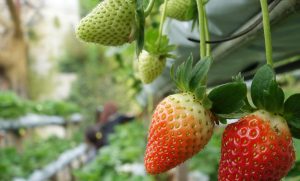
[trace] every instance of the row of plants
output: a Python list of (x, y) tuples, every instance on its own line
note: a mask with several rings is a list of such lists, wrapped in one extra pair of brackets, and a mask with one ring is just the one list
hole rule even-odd
[(95, 159), (90, 163), (81, 169), (74, 172), (75, 175), (78, 180), (83, 181), (87, 180), (94, 181), (98, 180), (115, 181), (131, 180), (135, 181), (142, 180), (153, 180), (153, 177), (149, 176), (139, 176), (128, 173), (118, 172), (117, 169), (121, 165), (133, 163), (143, 163), (143, 157), (145, 146), (146, 131), (141, 121), (135, 121), (133, 122), (115, 127), (115, 132), (109, 136), (109, 145), (102, 147), (99, 151)]
[(27, 113), (31, 113), (47, 115), (68, 116), (68, 115), (79, 112), (80, 110), (78, 106), (72, 103), (63, 101), (50, 101), (36, 102), (23, 99), (16, 95), (15, 93), (11, 92), (1, 92), (0, 95), (0, 118), (9, 119), (11, 119), (18, 118), (27, 114)]
[[(145, 141), (147, 132), (141, 121), (136, 121), (123, 125), (117, 126), (114, 133), (109, 136), (109, 142), (110, 144), (100, 149), (95, 159), (90, 163), (81, 169), (74, 171), (77, 180), (83, 181), (86, 180), (94, 181), (99, 180), (115, 181), (128, 180), (132, 181), (139, 180), (155, 180), (155, 177), (146, 174), (144, 175), (134, 175), (131, 173), (127, 173), (118, 171), (119, 167), (125, 164), (143, 163), (144, 150), (146, 146)], [(208, 176), (212, 181), (217, 180), (218, 167), (220, 158), (221, 137), (224, 131), (222, 127), (215, 128), (215, 133), (212, 137), (210, 142), (206, 145), (202, 152), (201, 152), (191, 159), (187, 161), (187, 164), (189, 172), (201, 172)], [(300, 152), (297, 152), (296, 166), (291, 170), (285, 180), (290, 181), (295, 179), (300, 171)], [(294, 141), (296, 149), (300, 149), (300, 141), (295, 139)], [(161, 178), (166, 177), (166, 175), (160, 175)]]
[(77, 145), (82, 141), (82, 134), (75, 134), (70, 138), (65, 139), (54, 136), (50, 137), (46, 139), (42, 139), (36, 136), (33, 140), (27, 140), (23, 142), (23, 146), (21, 150), (19, 150), (15, 147), (8, 147), (0, 149), (0, 181), (6, 181), (11, 180), (14, 178), (26, 178), (35, 170), (40, 169), (58, 158), (60, 154), (69, 149), (73, 148)]

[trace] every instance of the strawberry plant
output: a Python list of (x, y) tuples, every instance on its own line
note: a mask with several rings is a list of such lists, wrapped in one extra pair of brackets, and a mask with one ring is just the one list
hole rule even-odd
[(205, 7), (206, 0), (165, 0), (161, 8), (162, 14), (158, 31), (148, 31), (144, 36), (145, 24), (145, 18), (149, 15), (154, 4), (154, 0), (151, 0), (145, 10), (143, 0), (126, 0), (122, 3), (116, 0), (107, 0), (101, 2), (88, 16), (83, 19), (77, 29), (77, 36), (84, 41), (99, 43), (105, 45), (118, 46), (136, 40), (137, 63), (139, 78), (146, 84), (150, 83), (161, 74), (165, 66), (167, 58), (174, 58), (170, 53), (175, 47), (169, 43), (168, 37), (161, 34), (165, 16), (184, 21), (193, 19), (198, 21), (200, 36), (200, 61), (194, 62), (192, 54), (187, 60), (177, 67), (173, 66), (171, 70), (171, 77), (177, 88), (178, 92), (163, 99), (156, 107), (151, 120), (144, 160), (146, 171), (150, 174), (159, 174), (171, 169), (193, 157), (207, 145), (213, 134), (215, 125), (220, 122), (225, 123), (228, 118), (241, 118), (238, 122), (227, 126), (222, 139), (221, 158), (218, 173), (218, 180), (279, 180), (287, 174), (295, 162), (295, 151), (292, 137), (300, 139), (300, 118), (299, 109), (300, 95), (296, 94), (286, 99), (282, 90), (276, 82), (276, 76), (273, 69), (271, 40), (267, 4), (267, 0), (261, 0), (265, 38), (266, 42), (267, 65), (263, 66), (257, 71), (251, 86), (251, 99), (247, 99), (247, 88), (241, 76), (234, 77), (232, 82), (219, 86), (207, 93), (206, 89), (209, 69), (212, 65), (213, 58), (211, 54), (210, 37)]
[(144, 50), (142, 52), (138, 57), (138, 66), (139, 76), (143, 83), (147, 84), (153, 82), (163, 71), (165, 67), (167, 57), (168, 58), (173, 58), (175, 57), (169, 53), (174, 50), (175, 50), (175, 46), (173, 45), (169, 45), (169, 40), (167, 36), (162, 36), (163, 24), (165, 19), (168, 0), (166, 0), (163, 7), (163, 12), (161, 17), (159, 30), (158, 32), (154, 30), (149, 30), (146, 35), (146, 41), (144, 46)]
[(267, 65), (261, 67), (255, 75), (251, 87), (251, 101), (253, 105), (250, 104), (248, 100), (245, 100), (243, 108), (237, 113), (244, 116), (237, 122), (228, 126), (223, 135), (218, 180), (226, 180), (280, 180), (287, 174), (294, 164), (295, 160), (295, 152), (292, 137), (299, 138), (300, 113), (299, 101), (300, 103), (300, 94), (296, 94), (291, 96), (285, 100), (284, 91), (277, 85), (275, 72), (272, 68), (272, 50), (268, 9), (266, 0), (261, 0), (261, 4), (263, 13), (265, 39), (266, 41), (266, 49)]
[[(194, 64), (192, 56), (185, 62), (175, 69), (174, 66), (171, 71), (171, 76), (180, 92), (169, 96), (162, 100), (157, 106), (152, 117), (144, 161), (147, 172), (151, 174), (159, 174), (177, 166), (198, 153), (209, 141), (213, 133), (213, 129), (219, 118), (215, 116), (215, 113), (225, 112), (230, 113), (236, 111), (242, 106), (241, 102), (246, 97), (246, 86), (238, 77), (233, 83), (229, 83), (216, 88), (208, 96), (206, 92), (206, 84), (207, 74), (211, 65), (212, 59), (210, 55), (210, 47), (205, 45), (200, 47), (201, 56), (201, 60)], [(207, 31), (208, 31), (207, 23), (205, 23), (205, 14), (204, 3), (198, 0), (198, 6), (200, 23), (201, 35), (203, 42), (209, 38)], [(218, 111), (217, 108), (225, 108), (221, 111)], [(223, 93), (221, 98), (219, 92)], [(233, 98), (233, 92), (236, 92)], [(217, 110), (214, 112), (211, 110)]]

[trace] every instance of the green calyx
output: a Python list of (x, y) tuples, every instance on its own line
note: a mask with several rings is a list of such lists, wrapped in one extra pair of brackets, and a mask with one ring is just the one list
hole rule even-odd
[(175, 71), (174, 65), (171, 70), (171, 77), (174, 81), (178, 89), (183, 92), (189, 92), (195, 95), (196, 98), (203, 103), (204, 107), (211, 110), (215, 114), (222, 120), (229, 118), (236, 117), (241, 114), (237, 114), (242, 108), (246, 106), (245, 100), (247, 93), (247, 88), (243, 80), (243, 78), (239, 75), (235, 77), (232, 82), (221, 85), (217, 87), (210, 91), (210, 92), (207, 96), (206, 91), (206, 82), (208, 72), (212, 63), (212, 57), (206, 57), (193, 65), (193, 58), (194, 57), (190, 56), (187, 61), (178, 66)]
[[(153, 55), (159, 56), (159, 59), (173, 58), (177, 58), (175, 56), (170, 53), (176, 49), (176, 46), (174, 45), (170, 45), (168, 37), (164, 35), (161, 37), (160, 42), (157, 41), (157, 38), (159, 34), (159, 31), (152, 29), (147, 31), (145, 37), (146, 41), (145, 42), (144, 49)], [(158, 45), (159, 44), (159, 47)]]
[(254, 77), (251, 87), (251, 95), (252, 101), (256, 108), (265, 110), (272, 113), (276, 113), (281, 114), (283, 113), (284, 93), (282, 89), (279, 86), (276, 81), (276, 76), (274, 71), (270, 65), (263, 65), (257, 72)]
[(219, 119), (221, 123), (225, 124), (227, 123), (227, 119), (239, 118), (243, 116), (245, 112), (244, 109), (247, 108), (247, 96), (247, 87), (241, 75), (240, 74), (235, 77), (233, 77), (233, 81), (216, 87), (209, 92), (208, 97), (212, 102), (212, 106), (211, 110)]
[[(238, 118), (244, 116), (253, 112), (257, 110), (263, 110), (267, 111), (271, 113), (283, 115), (284, 107), (284, 94), (282, 89), (278, 85), (276, 81), (276, 76), (274, 71), (270, 65), (265, 65), (258, 69), (253, 79), (251, 86), (251, 102), (246, 98), (247, 89), (240, 87), (240, 91), (236, 91), (231, 97), (234, 99), (238, 97), (242, 98), (244, 94), (244, 99), (238, 104), (242, 105), (239, 109), (233, 112), (231, 111), (224, 111), (227, 109), (222, 109), (222, 111), (215, 111), (219, 114), (226, 119), (231, 118)], [(240, 78), (235, 80), (236, 84), (244, 84)], [(229, 99), (230, 95), (229, 94), (225, 96)], [(250, 102), (253, 103), (251, 106)]]
[(287, 120), (288, 125), (293, 136), (294, 137), (298, 139), (300, 139), (300, 93), (290, 96), (285, 102), (284, 105), (283, 117)]
[[(247, 93), (247, 87), (243, 79), (240, 74), (239, 75), (233, 78), (233, 82), (227, 83), (219, 86), (210, 91), (209, 96), (208, 94), (209, 99), (213, 102), (212, 111), (217, 114), (222, 118), (223, 117), (227, 117), (223, 115), (229, 115), (239, 110), (244, 106), (246, 105), (244, 101), (246, 97)], [(233, 116), (235, 115), (231, 115), (231, 117)]]
[(212, 58), (211, 57), (207, 57), (199, 61), (194, 65), (193, 64), (193, 59), (192, 54), (187, 60), (177, 67), (176, 72), (174, 66), (171, 69), (171, 77), (174, 81), (178, 89), (183, 92), (189, 92), (193, 93), (196, 97), (197, 99), (202, 101), (205, 99), (206, 95), (206, 78), (210, 67), (212, 62)]
[(253, 79), (251, 86), (251, 98), (253, 105), (250, 104), (246, 97), (243, 101), (243, 106), (238, 110), (230, 114), (224, 113), (222, 116), (225, 118), (234, 118), (241, 117), (254, 112), (258, 110), (263, 110), (268, 112), (272, 114), (277, 114), (285, 118), (292, 133), (293, 137), (300, 139), (300, 94), (295, 94), (291, 96), (285, 100), (285, 96), (283, 91), (276, 81), (276, 75), (274, 71), (270, 65), (264, 65), (258, 69)]

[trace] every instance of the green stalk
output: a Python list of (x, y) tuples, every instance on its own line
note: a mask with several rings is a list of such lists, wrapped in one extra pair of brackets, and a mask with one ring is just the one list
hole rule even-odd
[(267, 64), (270, 64), (268, 65), (273, 66), (272, 51), (272, 42), (271, 35), (270, 22), (268, 6), (267, 0), (260, 0), (262, 10), (263, 20), (263, 25), (265, 41), (266, 54)]
[(274, 64), (274, 68), (275, 68), (287, 65), (291, 63), (293, 63), (299, 61), (300, 61), (300, 56), (298, 55), (299, 56), (290, 57), (286, 59), (282, 60), (278, 62), (275, 62)]
[(203, 0), (196, 0), (197, 4), (198, 14), (199, 24), (200, 40), (200, 57), (201, 59), (205, 57), (206, 55), (206, 42), (205, 25), (205, 16)]
[[(205, 31), (206, 41), (210, 41), (210, 36), (209, 32), (208, 21), (206, 11), (204, 6), (204, 14), (205, 18), (204, 16), (205, 26)], [(211, 47), (210, 43), (206, 43), (206, 56), (211, 56)]]
[(157, 39), (158, 45), (158, 50), (159, 50), (161, 42), (162, 35), (163, 29), (163, 27), (164, 21), (166, 17), (166, 12), (167, 4), (168, 0), (165, 0), (162, 14), (160, 21), (159, 32), (158, 41)]
[(146, 8), (144, 13), (145, 17), (149, 16), (149, 15), (151, 12), (153, 8), (155, 1), (156, 0), (150, 0), (150, 2), (148, 4), (147, 8)]

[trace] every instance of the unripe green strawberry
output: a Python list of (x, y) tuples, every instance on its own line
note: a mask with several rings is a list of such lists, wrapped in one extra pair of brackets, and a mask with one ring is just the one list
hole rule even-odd
[(144, 50), (143, 50), (138, 59), (138, 65), (139, 77), (142, 81), (142, 82), (146, 84), (150, 83), (158, 77), (162, 72), (165, 67), (166, 61), (166, 57), (161, 57), (158, 55), (152, 54)]
[[(169, 0), (167, 4), (166, 12), (166, 16), (172, 18), (182, 21), (186, 21), (194, 19), (196, 15), (197, 11), (196, 1), (194, 0)], [(161, 9), (163, 8), (162, 6)]]
[(201, 102), (197, 100), (192, 93), (182, 93), (169, 96), (162, 101), (156, 108), (152, 118), (148, 138), (148, 143), (146, 149), (145, 160), (144, 158), (146, 171), (151, 174), (158, 174), (166, 171), (182, 163), (200, 151), (209, 141), (212, 135), (214, 124), (212, 113), (204, 108)]
[(293, 165), (295, 161), (295, 153), (292, 138), (287, 123), (281, 116), (263, 111), (259, 111), (242, 118), (238, 122), (228, 125), (223, 135), (221, 152), (221, 156), (218, 179), (220, 181), (245, 180), (255, 180), (278, 181), (286, 175)]
[(105, 0), (100, 2), (96, 8), (84, 18), (80, 22), (77, 28), (76, 33), (78, 38), (84, 41), (89, 42), (98, 43), (103, 45), (112, 46), (116, 46), (121, 45), (125, 43), (132, 42), (135, 38), (135, 0)]

